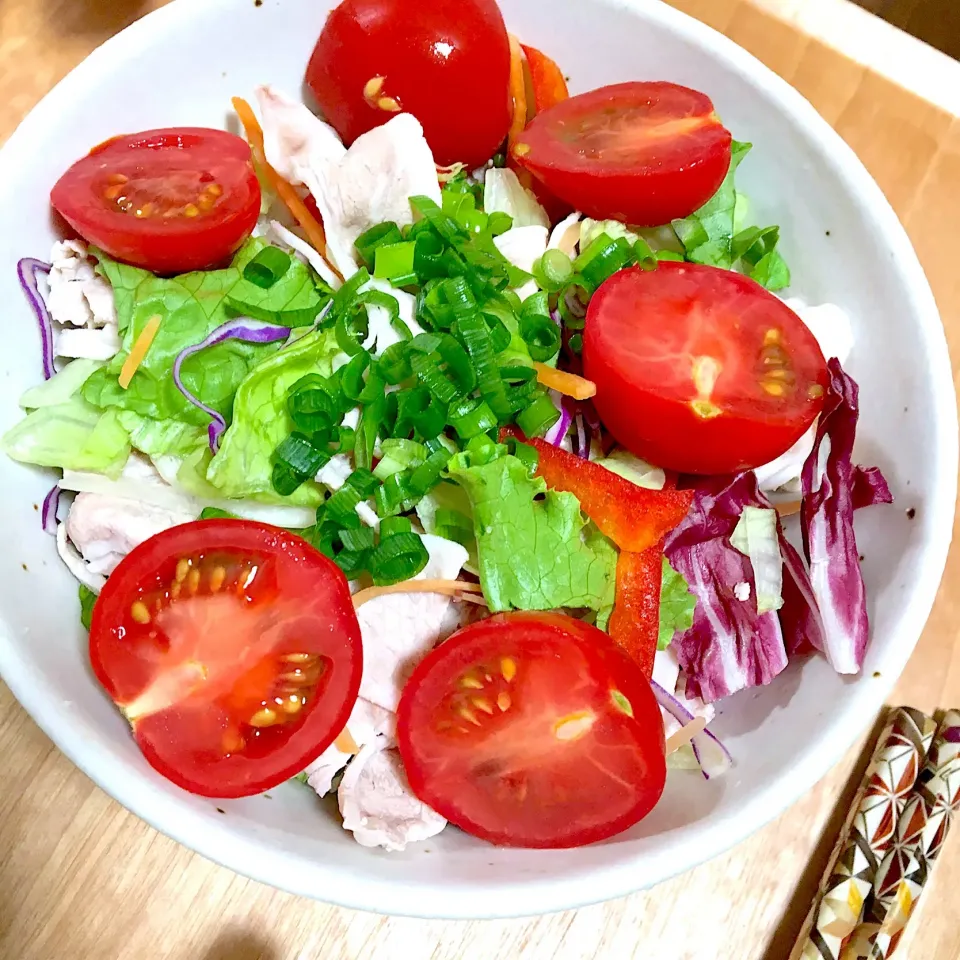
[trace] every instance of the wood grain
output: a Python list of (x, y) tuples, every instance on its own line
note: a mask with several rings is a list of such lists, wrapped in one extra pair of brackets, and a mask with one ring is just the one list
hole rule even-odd
[[(240, 878), (176, 845), (122, 809), (60, 755), (0, 683), (0, 959), (7, 960), (312, 960), (319, 958), (431, 960), (483, 960), (487, 958), (654, 958), (658, 960), (784, 960), (802, 920), (830, 845), (818, 841), (833, 834), (865, 761), (857, 749), (786, 814), (723, 857), (653, 890), (599, 906), (529, 920), (492, 922), (430, 922), (378, 917), (312, 903)], [(840, 0), (673, 0), (674, 5), (729, 34), (797, 86), (861, 155), (903, 218), (934, 286), (955, 357), (960, 346), (960, 281), (953, 238), (960, 215), (960, 121), (942, 106), (960, 87), (960, 66)], [(163, 0), (0, 0), (0, 141), (53, 84), (101, 42)], [(953, 552), (933, 616), (893, 698), (926, 709), (959, 703), (960, 556)], [(960, 838), (952, 836), (900, 955), (915, 960), (955, 960), (960, 954)], [(887, 65), (912, 89), (932, 90), (930, 104), (860, 64)]]

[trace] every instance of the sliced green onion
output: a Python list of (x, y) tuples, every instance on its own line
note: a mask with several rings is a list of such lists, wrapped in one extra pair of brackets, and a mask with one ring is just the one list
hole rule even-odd
[(359, 468), (353, 471), (345, 482), (356, 490), (364, 497), (370, 496), (379, 485), (380, 482), (369, 469)]
[(333, 558), (347, 579), (356, 579), (367, 570), (372, 555), (369, 550), (353, 551), (345, 548)]
[(341, 529), (339, 532), (339, 537), (344, 549), (348, 551), (365, 551), (373, 548), (375, 541), (375, 534), (373, 528), (363, 526), (353, 529)]
[(357, 427), (354, 448), (354, 462), (356, 467), (368, 469), (372, 468), (373, 453), (383, 420), (386, 408), (386, 399), (382, 391), (375, 399), (362, 408), (359, 422)]
[(638, 238), (633, 245), (633, 251), (634, 257), (641, 268), (648, 271), (656, 268), (657, 262), (657, 258), (655, 253), (646, 241), (642, 238)]
[(341, 425), (338, 429), (338, 446), (339, 452), (348, 453), (354, 451), (356, 440), (356, 430), (351, 427)]
[(450, 459), (450, 453), (445, 450), (438, 450), (430, 455), (425, 462), (411, 472), (409, 480), (409, 489), (416, 496), (423, 496), (440, 481), (442, 473)]
[(527, 437), (540, 437), (560, 419), (560, 413), (546, 394), (540, 392), (526, 408), (517, 415), (516, 422)]
[(329, 320), (335, 321), (349, 309), (359, 294), (359, 289), (370, 280), (370, 276), (366, 268), (361, 268), (341, 286), (334, 296), (332, 304), (327, 316)]
[(574, 272), (573, 265), (569, 257), (559, 249), (549, 249), (535, 263), (533, 267), (533, 276), (537, 283), (544, 291), (557, 292), (570, 280)]
[(472, 362), (477, 388), (498, 420), (506, 421), (511, 414), (506, 391), (497, 364), (493, 341), (485, 319), (477, 315), (462, 318), (458, 324), (458, 331)]
[(394, 437), (405, 437), (412, 430), (425, 440), (431, 440), (440, 434), (446, 424), (447, 406), (433, 397), (425, 387), (419, 386), (401, 391), (397, 396), (397, 417), (393, 433)]
[(478, 466), (487, 464), (498, 458), (503, 451), (503, 447), (494, 442), (488, 435), (482, 434), (470, 439), (465, 448), (471, 466)]
[(420, 283), (424, 284), (431, 279), (442, 277), (444, 273), (442, 262), (442, 257), (445, 247), (443, 241), (433, 232), (428, 230), (417, 235), (415, 241), (414, 270)]
[(443, 213), (440, 207), (431, 198), (421, 195), (410, 197), (410, 204), (413, 211), (428, 221), (430, 225), (439, 235), (442, 239), (451, 244), (466, 233), (455, 220)]
[(389, 315), (389, 323), (396, 333), (405, 341), (411, 339), (412, 334), (408, 326), (399, 316), (399, 304), (396, 298), (387, 292), (376, 290), (369, 290), (359, 295), (358, 302), (366, 306), (373, 306), (381, 308), (387, 311)]
[(427, 448), (421, 443), (408, 439), (399, 439), (389, 438), (383, 440), (381, 444), (382, 457), (373, 472), (375, 477), (382, 481), (388, 477), (408, 469), (417, 467), (426, 460), (429, 455)]
[(398, 472), (384, 479), (383, 484), (375, 491), (374, 498), (377, 514), (383, 519), (399, 512), (403, 506), (415, 498), (409, 487), (408, 473)]
[(612, 239), (605, 233), (600, 233), (577, 258), (573, 265), (575, 270), (579, 274), (595, 289), (611, 276), (633, 262), (633, 250), (629, 242), (623, 237)]
[(398, 516), (396, 517), (387, 517), (381, 523), (379, 532), (381, 541), (395, 535), (412, 532), (412, 526), (411, 522), (408, 518)]
[(550, 315), (546, 292), (530, 296), (523, 304), (520, 316), (520, 332), (533, 360), (537, 362), (543, 362), (552, 358), (559, 352), (561, 340), (561, 331)]
[(329, 435), (340, 415), (340, 411), (336, 403), (326, 390), (321, 388), (309, 388), (290, 391), (287, 400), (287, 408), (296, 430), (309, 435), (321, 433)]
[(409, 360), (409, 347), (405, 341), (388, 346), (377, 362), (377, 371), (380, 377), (388, 384), (397, 385), (413, 376)]
[(487, 402), (480, 398), (464, 398), (451, 405), (448, 414), (448, 420), (450, 425), (463, 440), (467, 440), (479, 434), (484, 433), (496, 428), (499, 422)]
[(569, 338), (568, 345), (571, 351), (576, 354), (580, 354), (582, 352), (583, 344), (583, 338), (581, 334), (578, 333), (573, 335)]
[[(342, 377), (341, 382), (344, 395), (351, 400), (362, 405), (367, 404), (383, 394), (384, 384), (377, 373), (371, 369), (371, 357), (366, 351), (361, 351), (348, 362), (342, 369)], [(366, 381), (363, 375), (369, 371)]]
[(274, 489), (282, 496), (289, 496), (305, 481), (314, 477), (317, 473), (330, 459), (330, 454), (319, 448), (306, 436), (300, 433), (293, 433), (278, 445), (275, 451), (272, 478)]
[(385, 586), (411, 579), (421, 572), (429, 561), (429, 555), (420, 537), (413, 533), (399, 533), (381, 540), (380, 544), (369, 557), (369, 568), (374, 584), (378, 586)]
[(398, 243), (378, 245), (375, 250), (375, 260), (374, 277), (391, 281), (400, 277), (406, 277), (414, 274), (415, 242), (409, 241), (402, 241)]
[(342, 527), (354, 526), (357, 520), (356, 507), (364, 499), (358, 490), (346, 482), (325, 503), (325, 516), (331, 521)]
[(537, 390), (536, 371), (533, 367), (520, 365), (501, 367), (500, 376), (505, 387), (508, 407), (511, 415), (524, 408)]
[(437, 509), (434, 520), (436, 535), (463, 545), (470, 543), (475, 537), (473, 523), (469, 518), (460, 512), (441, 508)]
[(372, 227), (360, 235), (355, 242), (354, 245), (363, 262), (367, 268), (372, 268), (375, 262), (377, 249), (382, 246), (398, 244), (402, 242), (403, 238), (399, 228), (396, 223), (389, 221)]
[(286, 274), (290, 267), (291, 261), (289, 254), (274, 246), (267, 246), (257, 253), (249, 263), (243, 268), (243, 278), (261, 289), (269, 289), (273, 286)]
[(664, 261), (677, 262), (684, 262), (685, 259), (683, 255), (674, 251), (666, 250), (659, 250), (655, 252), (656, 261), (660, 262)]

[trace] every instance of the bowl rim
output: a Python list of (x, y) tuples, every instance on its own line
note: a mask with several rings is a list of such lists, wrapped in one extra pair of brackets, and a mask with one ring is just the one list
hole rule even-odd
[[(50, 692), (42, 673), (17, 654), (6, 626), (0, 622), (0, 673), (19, 702), (49, 738), (82, 771), (122, 805), (165, 835), (237, 873), (295, 894), (349, 908), (403, 916), (438, 919), (511, 918), (571, 909), (621, 897), (700, 865), (741, 842), (808, 792), (842, 757), (885, 700), (914, 649), (934, 603), (951, 542), (957, 487), (958, 439), (956, 399), (946, 339), (933, 294), (903, 226), (880, 189), (853, 151), (802, 95), (751, 54), (719, 32), (668, 5), (637, 0), (599, 0), (630, 12), (641, 22), (653, 22), (701, 49), (771, 99), (818, 149), (836, 177), (887, 239), (931, 364), (928, 374), (938, 421), (936, 472), (930, 498), (930, 512), (941, 520), (930, 532), (911, 594), (900, 616), (901, 642), (889, 644), (880, 666), (881, 678), (854, 691), (833, 714), (823, 738), (798, 751), (791, 779), (768, 782), (737, 810), (711, 822), (709, 828), (683, 830), (669, 848), (578, 872), (574, 875), (487, 885), (467, 881), (457, 887), (438, 881), (426, 898), (427, 885), (410, 885), (356, 873), (304, 858), (292, 859), (265, 840), (244, 836), (183, 805), (172, 818), (169, 801), (104, 743), (96, 727), (51, 706)], [(31, 110), (0, 151), (0, 183), (9, 172), (13, 157), (42, 129), (55, 121), (69, 87), (81, 86), (112, 71), (118, 55), (144, 44), (204, 6), (228, 5), (231, 0), (176, 0), (138, 20), (100, 46), (66, 76)]]

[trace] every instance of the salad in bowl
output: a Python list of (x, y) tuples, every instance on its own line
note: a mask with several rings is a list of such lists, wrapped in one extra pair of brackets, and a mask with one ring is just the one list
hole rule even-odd
[(148, 764), (196, 797), (249, 798), (296, 778), (300, 790), (335, 796), (343, 826), (361, 845), (399, 852), (452, 826), (498, 846), (561, 848), (607, 840), (654, 811), (669, 778), (722, 778), (739, 760), (710, 726), (727, 697), (775, 683), (792, 660), (820, 656), (841, 676), (861, 671), (869, 642), (867, 601), (854, 528), (855, 512), (894, 499), (880, 469), (854, 460), (859, 388), (845, 367), (858, 348), (845, 310), (796, 296), (777, 227), (752, 216), (748, 144), (723, 124), (709, 92), (647, 75), (570, 95), (563, 64), (510, 33), (494, 0), (429, 0), (413, 18), (397, 1), (347, 0), (329, 14), (305, 68), (306, 97), (265, 82), (250, 99), (225, 99), (233, 131), (189, 125), (115, 132), (48, 184), (63, 232), (46, 259), (21, 259), (20, 281), (39, 322), (38, 382), (20, 397), (23, 416), (1, 439), (7, 457), (59, 472), (39, 518), (76, 581), (93, 674), (120, 711)]

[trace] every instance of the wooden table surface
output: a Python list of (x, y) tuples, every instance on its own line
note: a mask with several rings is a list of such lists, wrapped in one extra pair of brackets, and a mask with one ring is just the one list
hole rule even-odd
[[(181, 847), (126, 812), (62, 757), (0, 683), (0, 960), (292, 960), (384, 958), (459, 960), (514, 957), (567, 959), (640, 957), (651, 960), (782, 960), (787, 956), (822, 869), (821, 836), (837, 830), (837, 817), (857, 778), (857, 749), (788, 813), (724, 856), (650, 891), (595, 907), (529, 920), (494, 922), (424, 922), (358, 913), (299, 899), (236, 876)], [(955, 358), (960, 355), (960, 281), (954, 237), (960, 214), (960, 66), (842, 0), (673, 0), (675, 5), (723, 30), (799, 88), (860, 154), (904, 220), (934, 286)], [(0, 143), (48, 89), (99, 43), (164, 0), (0, 0)], [(954, 551), (931, 621), (892, 699), (925, 709), (960, 704), (960, 654), (957, 647), (960, 558)], [(899, 955), (917, 960), (956, 960), (960, 953), (960, 834), (952, 836)]]

